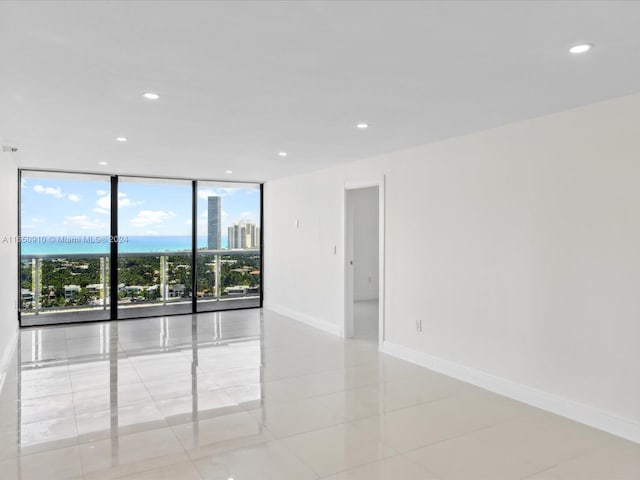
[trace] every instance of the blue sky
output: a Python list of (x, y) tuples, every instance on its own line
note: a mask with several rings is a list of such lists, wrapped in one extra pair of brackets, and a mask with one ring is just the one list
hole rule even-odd
[[(80, 180), (70, 180), (62, 178), (48, 178), (44, 175), (36, 177), (25, 173), (23, 177), (21, 199), (21, 235), (109, 235), (109, 210), (110, 200), (108, 180), (87, 180), (87, 175)], [(131, 183), (122, 179), (119, 183), (119, 234), (131, 236), (171, 236), (191, 234), (191, 182), (179, 185), (156, 183)], [(211, 195), (222, 196), (222, 235), (226, 237), (226, 227), (241, 220), (259, 221), (260, 201), (259, 188), (230, 188), (224, 184), (204, 182), (198, 187), (198, 236), (206, 236), (207, 222), (207, 197)]]

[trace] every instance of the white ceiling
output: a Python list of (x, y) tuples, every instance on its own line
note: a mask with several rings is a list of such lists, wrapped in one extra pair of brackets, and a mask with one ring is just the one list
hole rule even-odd
[[(19, 148), (16, 158), (22, 167), (262, 181), (401, 149), (640, 91), (640, 2), (622, 1), (490, 1), (407, 2), (395, 1), (119, 2), (0, 2), (0, 137)], [(596, 48), (581, 56), (568, 54), (568, 47), (580, 42), (593, 42)], [(154, 103), (140, 97), (144, 91), (158, 92), (162, 97)], [(362, 120), (373, 125), (364, 132), (354, 128)], [(115, 142), (117, 135), (129, 138), (126, 144)], [(285, 159), (276, 154), (282, 149), (290, 153)]]

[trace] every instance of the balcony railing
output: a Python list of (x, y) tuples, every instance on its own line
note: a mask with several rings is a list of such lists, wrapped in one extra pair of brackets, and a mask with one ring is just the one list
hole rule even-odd
[[(197, 296), (198, 303), (206, 310), (206, 304), (213, 302), (231, 302), (240, 300), (259, 299), (261, 275), (259, 257), (262, 252), (258, 249), (228, 250), (196, 250), (197, 279), (195, 292), (192, 291), (192, 272), (191, 251), (161, 252), (127, 252), (118, 254), (118, 268), (120, 272), (130, 267), (136, 259), (151, 259), (143, 265), (149, 269), (143, 273), (147, 279), (130, 285), (120, 280), (131, 275), (119, 272), (118, 298), (118, 308), (127, 309), (135, 307), (164, 306), (191, 303), (193, 294)], [(108, 254), (79, 253), (75, 254), (30, 254), (21, 256), (21, 314), (26, 315), (37, 315), (42, 313), (96, 310), (107, 310), (110, 306), (110, 264)], [(84, 273), (94, 281), (89, 284), (85, 281), (60, 284), (60, 278), (72, 279), (83, 275), (83, 271), (91, 268), (91, 272)], [(43, 266), (49, 260), (48, 272), (43, 275)], [(54, 276), (58, 279), (55, 285), (46, 285), (42, 282), (51, 283)], [(182, 283), (178, 281), (176, 273), (181, 270)], [(249, 262), (247, 257), (258, 257), (257, 261)], [(175, 259), (185, 259), (181, 264)], [(242, 266), (233, 268), (240, 261)], [(234, 279), (242, 283), (235, 284)]]

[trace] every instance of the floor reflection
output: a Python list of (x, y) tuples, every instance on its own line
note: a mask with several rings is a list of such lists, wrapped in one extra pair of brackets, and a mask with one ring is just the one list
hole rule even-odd
[(303, 480), (386, 479), (527, 478), (540, 472), (559, 479), (596, 478), (640, 478), (640, 446), (377, 352), (376, 341), (339, 338), (270, 311), (247, 310), (185, 316), (25, 330), (0, 390), (0, 479), (5, 480), (91, 480), (123, 478), (129, 480)]
[[(211, 444), (211, 433), (200, 425), (223, 416), (234, 427), (225, 429), (224, 441), (261, 435), (262, 424), (246, 413), (246, 409), (259, 407), (262, 397), (262, 358), (261, 335), (263, 322), (261, 312), (250, 314), (235, 315), (218, 312), (189, 316), (100, 323), (69, 327), (42, 328), (23, 331), (18, 353), (21, 360), (17, 372), (17, 416), (16, 433), (18, 451), (23, 455), (79, 445), (84, 456), (110, 460), (109, 468), (117, 467), (129, 453), (121, 439), (135, 435), (138, 440), (147, 432), (156, 432), (173, 427), (180, 442), (194, 448)], [(136, 462), (142, 458), (140, 445), (136, 445)]]

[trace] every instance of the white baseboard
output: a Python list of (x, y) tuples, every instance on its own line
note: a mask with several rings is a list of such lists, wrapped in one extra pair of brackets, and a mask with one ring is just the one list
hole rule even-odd
[(343, 336), (343, 330), (342, 326), (337, 324), (302, 313), (283, 306), (265, 303), (264, 308), (291, 318), (300, 322), (334, 335), (341, 337)]
[(17, 344), (19, 332), (17, 327), (13, 332), (8, 342), (5, 347), (4, 351), (0, 357), (0, 391), (1, 391), (5, 381), (7, 373), (8, 368), (15, 351)]
[(580, 403), (540, 390), (499, 377), (469, 367), (400, 345), (384, 341), (381, 351), (388, 354), (485, 389), (533, 406), (593, 427), (640, 444), (640, 423), (632, 420), (620, 417), (594, 407)]

